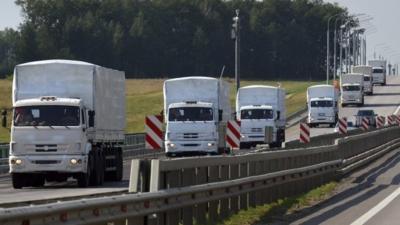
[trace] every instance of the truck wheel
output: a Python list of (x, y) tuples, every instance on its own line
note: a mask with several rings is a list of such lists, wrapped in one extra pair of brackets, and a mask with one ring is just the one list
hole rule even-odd
[(123, 177), (123, 163), (122, 148), (115, 148), (117, 149), (116, 154), (116, 166), (115, 164), (116, 169), (115, 174), (114, 181), (121, 181)]
[(102, 155), (102, 151), (99, 150), (102, 148), (96, 148), (94, 153), (92, 154), (93, 156), (93, 170), (91, 176), (90, 185), (95, 186), (102, 185), (104, 182), (104, 163)]
[(91, 181), (92, 167), (93, 155), (90, 153), (88, 157), (88, 162), (87, 169), (86, 173), (80, 173), (77, 178), (78, 184), (78, 186), (84, 188), (82, 187), (87, 187), (89, 186)]
[(25, 186), (25, 178), (24, 174), (16, 173), (12, 173), (12, 184), (14, 189), (20, 189)]
[(116, 168), (115, 169), (114, 171), (111, 171), (107, 173), (107, 176), (108, 180), (113, 181), (121, 181), (123, 176), (123, 163), (122, 148), (112, 148), (113, 153), (115, 158), (113, 161), (112, 167)]

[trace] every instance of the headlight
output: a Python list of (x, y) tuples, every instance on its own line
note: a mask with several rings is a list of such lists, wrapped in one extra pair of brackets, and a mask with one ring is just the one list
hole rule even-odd
[(211, 147), (215, 145), (216, 144), (211, 142), (206, 145), (209, 147)]
[(174, 148), (176, 145), (173, 143), (168, 143), (168, 145), (167, 143), (168, 147)]
[(81, 159), (76, 159), (74, 158), (70, 160), (70, 163), (73, 165), (80, 164), (82, 162)]
[(21, 165), (22, 164), (22, 160), (20, 159), (16, 159), (14, 160), (15, 159), (11, 160), (11, 164)]

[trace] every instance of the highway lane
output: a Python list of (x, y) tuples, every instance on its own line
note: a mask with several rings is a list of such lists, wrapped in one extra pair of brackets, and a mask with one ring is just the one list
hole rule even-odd
[[(365, 105), (362, 107), (353, 106), (339, 107), (339, 117), (347, 117), (351, 121), (355, 121), (354, 115), (356, 115), (359, 109), (373, 109), (376, 114), (384, 116), (390, 115), (394, 113), (394, 112), (400, 104), (400, 76), (388, 76), (387, 82), (387, 86), (374, 86), (374, 95), (370, 96), (365, 96)], [(288, 141), (295, 140), (299, 138), (299, 124), (286, 130), (286, 140)], [(332, 133), (334, 129), (330, 128), (326, 125), (322, 125), (321, 127), (311, 129), (311, 136), (316, 136), (325, 134)]]
[(96, 196), (108, 193), (117, 192), (119, 193), (127, 190), (129, 185), (129, 177), (131, 160), (125, 160), (124, 163), (123, 178), (121, 182), (105, 182), (104, 185), (86, 188), (78, 188), (75, 179), (70, 179), (66, 182), (56, 183), (58, 182), (48, 183), (43, 187), (25, 187), (21, 189), (13, 189), (11, 183), (11, 177), (7, 174), (0, 175), (0, 207), (14, 203), (27, 203), (34, 201), (50, 201), (62, 197), (68, 199), (72, 199), (81, 196), (89, 197)]
[[(391, 196), (392, 193), (399, 194), (400, 182), (400, 148), (386, 155), (382, 158), (376, 161), (367, 167), (360, 170), (354, 173), (341, 184), (340, 191), (329, 199), (312, 208), (307, 210), (306, 215), (298, 213), (298, 218), (293, 221), (288, 221), (289, 224), (299, 225), (297, 224), (312, 225), (322, 224), (331, 225), (341, 225), (345, 224), (358, 225), (365, 224), (370, 225), (381, 224), (399, 224), (400, 214), (400, 197), (396, 196), (391, 202), (387, 202), (388, 196)], [(382, 203), (389, 203), (382, 208)]]

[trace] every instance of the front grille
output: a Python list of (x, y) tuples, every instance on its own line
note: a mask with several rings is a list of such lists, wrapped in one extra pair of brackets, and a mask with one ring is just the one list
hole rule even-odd
[(184, 139), (195, 139), (199, 138), (199, 134), (197, 133), (184, 133), (183, 136)]
[(201, 145), (199, 144), (182, 144), (182, 146), (187, 147), (196, 147)]
[(251, 128), (251, 132), (258, 133), (262, 132), (262, 128)]
[(38, 152), (57, 152), (57, 145), (51, 144), (53, 145), (35, 145), (35, 151)]
[(37, 164), (57, 164), (61, 162), (62, 161), (56, 160), (35, 160), (37, 161), (32, 161), (32, 163)]

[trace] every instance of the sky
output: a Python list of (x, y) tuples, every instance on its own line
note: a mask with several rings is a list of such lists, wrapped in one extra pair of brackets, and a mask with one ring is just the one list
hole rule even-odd
[[(381, 55), (392, 63), (400, 63), (400, 31), (399, 27), (400, 19), (400, 0), (324, 0), (327, 2), (335, 2), (342, 6), (347, 8), (350, 14), (359, 14), (363, 13), (368, 15), (373, 18), (367, 23), (365, 22), (361, 24), (366, 28), (367, 52), (367, 58), (373, 58), (375, 50), (377, 58), (380, 54)], [(363, 16), (359, 19), (362, 20), (367, 16)]]
[[(367, 53), (368, 58), (373, 58), (375, 51), (377, 56), (381, 55), (393, 63), (400, 63), (400, 31), (399, 27), (400, 19), (400, 0), (323, 0), (331, 3), (336, 2), (341, 6), (346, 7), (351, 14), (356, 14), (363, 13), (368, 15), (373, 18), (367, 23), (361, 24), (366, 27)], [(2, 30), (6, 27), (17, 29), (19, 24), (23, 21), (20, 8), (14, 4), (14, 0), (0, 0), (0, 30)]]

